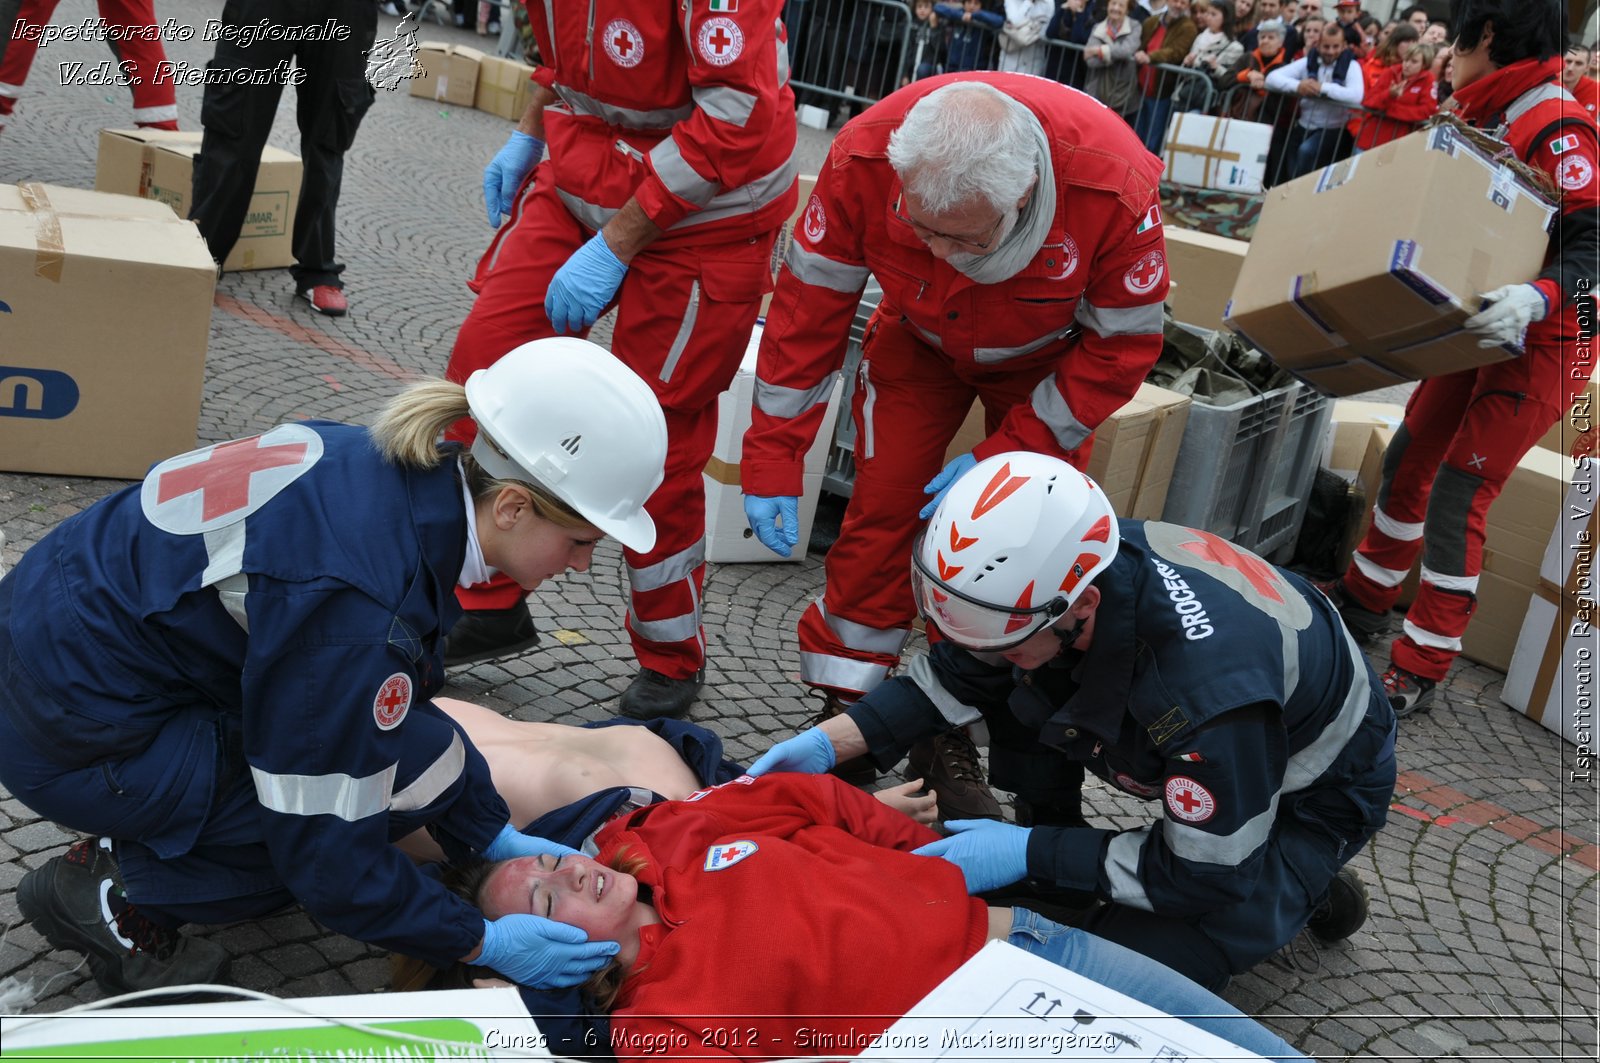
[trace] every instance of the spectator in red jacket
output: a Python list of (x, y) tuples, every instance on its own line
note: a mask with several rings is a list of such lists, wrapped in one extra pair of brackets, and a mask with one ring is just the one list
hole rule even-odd
[(1580, 103), (1593, 119), (1600, 115), (1600, 83), (1587, 76), (1593, 51), (1590, 47), (1575, 43), (1566, 51), (1561, 79), (1562, 86)]
[[(1356, 151), (1363, 151), (1398, 138), (1414, 130), (1416, 125), (1437, 111), (1438, 106), (1431, 66), (1435, 51), (1434, 47), (1409, 40), (1402, 43), (1403, 57), (1396, 63), (1373, 66), (1366, 71), (1366, 91), (1362, 102), (1367, 112), (1352, 120), (1351, 130), (1356, 139)], [(1415, 33), (1408, 24), (1401, 24), (1396, 32)]]

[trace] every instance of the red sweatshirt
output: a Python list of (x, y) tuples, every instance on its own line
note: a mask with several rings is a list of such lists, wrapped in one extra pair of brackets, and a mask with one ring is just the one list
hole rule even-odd
[(663, 921), (642, 931), (640, 956), (612, 1014), (613, 1046), (619, 1061), (681, 1057), (755, 1059), (818, 1054), (855, 1055), (984, 944), (987, 934), (987, 905), (967, 895), (961, 870), (944, 860), (909, 855), (909, 850), (935, 839), (937, 834), (833, 777), (784, 773), (737, 780), (679, 801), (649, 806), (604, 828), (597, 839), (603, 863), (625, 846), (650, 862), (638, 877)]
[[(1370, 112), (1356, 131), (1356, 147), (1365, 150), (1392, 141), (1413, 131), (1416, 125), (1434, 114), (1438, 109), (1433, 76), (1430, 70), (1424, 69), (1410, 79), (1403, 77), (1403, 64), (1377, 69), (1368, 84), (1363, 103)], [(1398, 97), (1391, 94), (1391, 90), (1397, 83), (1402, 86)]]

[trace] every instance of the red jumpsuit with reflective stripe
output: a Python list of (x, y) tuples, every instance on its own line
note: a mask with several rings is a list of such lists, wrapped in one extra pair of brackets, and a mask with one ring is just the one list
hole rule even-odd
[[(800, 621), (801, 677), (810, 684), (856, 695), (877, 686), (897, 662), (916, 615), (909, 585), (909, 558), (929, 482), (941, 469), (946, 448), (978, 394), (986, 404), (988, 437), (972, 451), (978, 459), (1007, 450), (1031, 450), (1087, 464), (1093, 429), (1131, 397), (1159, 354), (1168, 281), (1157, 195), (1160, 166), (1117, 115), (1079, 91), (1024, 74), (979, 73), (925, 79), (892, 95), (841, 129), (796, 231), (763, 332), (752, 426), (745, 437), (740, 476), (746, 495), (801, 495), (802, 457), (815, 435), (847, 346), (847, 329), (869, 271), (883, 287), (883, 300), (868, 327), (854, 398), (856, 481), (840, 536), (826, 558), (826, 590)], [(956, 79), (986, 81), (1024, 103), (1040, 120), (1050, 147), (1056, 199), (1044, 244), (1021, 272), (1001, 283), (981, 286), (936, 257), (897, 213), (902, 184), (887, 159), (887, 140), (917, 99)]]
[[(712, 13), (710, 0), (679, 3), (597, 0), (587, 6), (534, 0), (528, 4), (540, 52), (548, 61), (533, 77), (559, 98), (543, 110), (549, 157), (533, 170), (470, 283), (479, 296), (454, 345), (446, 376), (459, 382), (519, 344), (555, 334), (543, 311), (547, 286), (568, 257), (632, 198), (664, 233), (633, 260), (617, 294), (613, 352), (654, 388), (666, 415), (669, 443), (665, 481), (645, 506), (657, 525), (657, 546), (647, 554), (625, 551), (632, 593), (627, 623), (639, 663), (675, 679), (691, 676), (705, 660), (699, 606), (704, 567), (704, 468), (715, 440), (717, 396), (732, 382), (764, 295), (771, 287), (770, 255), (776, 232), (795, 207), (795, 117), (777, 0), (744, 0), (728, 13)], [(468, 609), (501, 608), (521, 600), (523, 589), (503, 580), (460, 594)], [(472, 428), (464, 424), (452, 437), (467, 440)]]
[[(177, 130), (176, 86), (171, 78), (156, 82), (157, 68), (166, 58), (154, 11), (154, 0), (97, 0), (99, 15), (115, 38), (108, 41), (122, 73), (129, 81), (133, 98), (133, 120), (138, 126)], [(60, 0), (22, 0), (18, 13), (18, 30), (14, 32), (0, 60), (0, 130), (4, 127), (15, 106), (39, 47), (39, 39), (32, 30), (22, 32), (23, 23), (32, 28), (48, 24)]]
[[(1560, 57), (1542, 64), (1528, 59), (1499, 69), (1454, 94), (1461, 118), (1493, 130), (1509, 112), (1511, 122), (1503, 134), (1518, 158), (1552, 175), (1563, 197), (1544, 272), (1530, 280), (1544, 296), (1552, 312), (1528, 328), (1522, 357), (1423, 381), (1409, 400), (1404, 421), (1388, 448), (1372, 524), (1344, 577), (1345, 590), (1365, 608), (1386, 612), (1398, 598), (1402, 581), (1422, 553), (1420, 589), (1391, 650), (1392, 663), (1425, 679), (1442, 680), (1458, 653), (1476, 601), (1488, 509), (1523, 456), (1563, 415), (1593, 370), (1593, 293), (1596, 265), (1596, 218), (1600, 211), (1600, 149), (1592, 120), (1558, 85)], [(1577, 298), (1589, 300), (1588, 337), (1580, 344)]]

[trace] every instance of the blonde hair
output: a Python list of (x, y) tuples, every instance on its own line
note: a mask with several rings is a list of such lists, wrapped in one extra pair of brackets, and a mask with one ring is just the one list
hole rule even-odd
[[(473, 979), (502, 977), (490, 968), (458, 962), (446, 968), (438, 968), (420, 959), (395, 953), (390, 956), (391, 989), (402, 992), (435, 989), (472, 988)], [(480, 896), (491, 874), (501, 864), (483, 860), (474, 860), (464, 864), (450, 867), (444, 874), (443, 883), (450, 892), (475, 906), (480, 906)], [(628, 974), (616, 960), (595, 972), (578, 990), (596, 1010), (610, 1012)], [(606, 865), (617, 871), (635, 876), (649, 865), (647, 859), (623, 845)]]
[[(425, 470), (436, 468), (452, 450), (439, 444), (443, 432), (456, 422), (472, 416), (465, 391), (461, 384), (442, 379), (428, 379), (411, 384), (382, 407), (368, 433), (382, 456), (391, 463)], [(534, 515), (564, 528), (586, 527), (591, 522), (539, 484), (530, 481), (498, 479), (486, 473), (466, 449), (459, 452), (470, 495), (475, 499), (493, 495), (512, 485), (530, 493)]]

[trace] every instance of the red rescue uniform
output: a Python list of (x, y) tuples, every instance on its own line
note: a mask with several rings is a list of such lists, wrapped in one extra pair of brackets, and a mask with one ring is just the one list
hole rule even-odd
[[(624, 551), (632, 593), (627, 623), (639, 663), (674, 679), (691, 677), (705, 660), (699, 606), (704, 568), (704, 469), (714, 442), (717, 396), (729, 385), (745, 350), (763, 295), (771, 289), (770, 255), (776, 232), (795, 207), (795, 112), (777, 0), (747, 0), (719, 13), (708, 0), (680, 3), (597, 0), (586, 6), (529, 0), (531, 24), (544, 65), (533, 78), (557, 97), (543, 112), (548, 158), (533, 169), (470, 283), (478, 298), (457, 339), (445, 375), (459, 382), (522, 343), (555, 334), (544, 312), (545, 293), (557, 269), (632, 198), (664, 233), (633, 260), (617, 294), (613, 352), (653, 387), (665, 412), (670, 442), (664, 482), (645, 506), (657, 526), (657, 543), (650, 553)], [(504, 608), (521, 600), (523, 590), (505, 579), (461, 594), (468, 609)], [(473, 429), (464, 422), (451, 436), (467, 441)]]
[[(896, 664), (915, 617), (908, 561), (928, 483), (942, 468), (946, 448), (978, 395), (985, 402), (987, 438), (972, 450), (978, 459), (1009, 450), (1032, 450), (1086, 466), (1093, 430), (1131, 397), (1160, 353), (1168, 275), (1157, 195), (1160, 166), (1116, 114), (1077, 90), (1027, 75), (982, 73), (924, 79), (890, 96), (845, 126), (835, 140), (795, 234), (762, 335), (752, 426), (744, 438), (741, 478), (746, 495), (801, 495), (803, 455), (816, 434), (846, 351), (849, 325), (870, 271), (884, 295), (867, 329), (854, 399), (856, 480), (840, 536), (827, 555), (825, 591), (800, 620), (801, 676), (806, 683), (856, 695), (876, 687)], [(900, 215), (901, 181), (886, 157), (889, 137), (921, 97), (957, 79), (985, 81), (1025, 104), (1044, 127), (1056, 195), (1044, 243), (1019, 273), (1000, 283), (980, 285), (935, 256)]]

